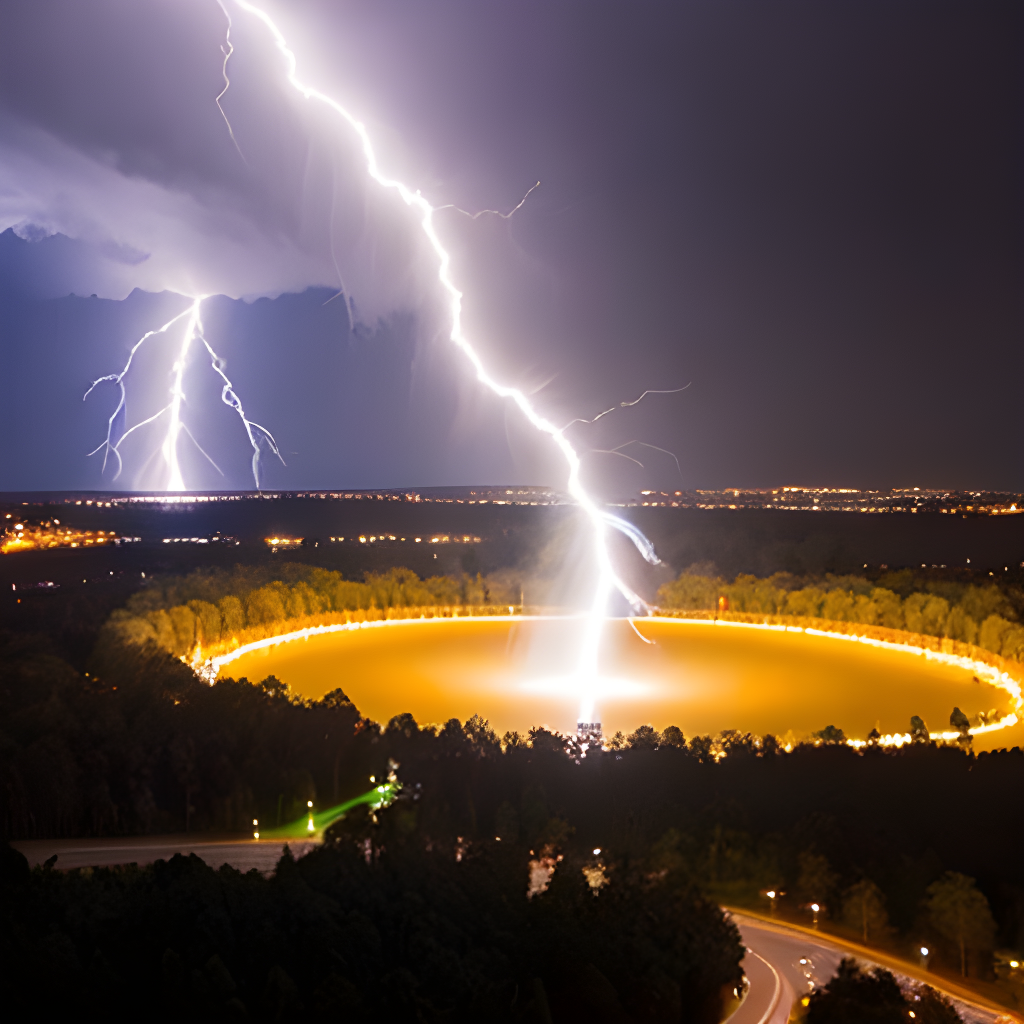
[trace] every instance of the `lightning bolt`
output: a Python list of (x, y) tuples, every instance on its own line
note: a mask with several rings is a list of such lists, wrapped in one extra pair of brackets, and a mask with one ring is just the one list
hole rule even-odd
[[(210, 356), (212, 368), (223, 381), (221, 396), (223, 402), (240, 416), (254, 452), (252, 464), (255, 483), (259, 490), (259, 459), (263, 451), (267, 450), (284, 462), (272, 434), (264, 427), (247, 418), (241, 402), (224, 372), (224, 363), (212, 348), (205, 336), (200, 310), (205, 296), (194, 297), (191, 305), (162, 326), (143, 335), (130, 350), (125, 366), (119, 373), (106, 375), (93, 381), (83, 396), (84, 402), (100, 383), (115, 383), (118, 388), (118, 402), (108, 421), (106, 439), (88, 455), (104, 452), (103, 470), (112, 456), (117, 460), (116, 481), (124, 468), (119, 446), (134, 432), (164, 417), (169, 421), (160, 447), (147, 460), (146, 466), (158, 455), (162, 458), (167, 474), (164, 490), (183, 492), (185, 485), (178, 455), (180, 435), (184, 432), (203, 456), (223, 475), (222, 471), (198, 442), (182, 419), (182, 406), (185, 402), (184, 375), (193, 342), (201, 342)], [(183, 318), (187, 318), (176, 359), (172, 368), (172, 380), (169, 402), (154, 414), (126, 429), (127, 401), (125, 378), (131, 368), (136, 353), (150, 339), (166, 332)]]
[(524, 206), (529, 196), (534, 190), (540, 186), (541, 182), (537, 181), (523, 196), (519, 203), (511, 210), (506, 213), (501, 211), (490, 209), (486, 209), (471, 213), (453, 204), (448, 204), (434, 208), (436, 212), (448, 209), (453, 209), (472, 220), (476, 220), (487, 214), (494, 215), (505, 220), (509, 220), (520, 209)]
[[(451, 257), (441, 240), (434, 222), (437, 209), (417, 190), (383, 173), (366, 126), (337, 100), (302, 81), (298, 74), (298, 60), (279, 28), (266, 12), (248, 0), (234, 0), (238, 7), (261, 22), (271, 36), (283, 60), (289, 85), (307, 100), (322, 104), (338, 115), (359, 140), (368, 175), (381, 187), (396, 194), (418, 217), (419, 226), (436, 258), (438, 282), (447, 299), (451, 326), (450, 339), (472, 366), (479, 382), (500, 398), (511, 400), (534, 428), (549, 437), (565, 461), (568, 470), (567, 489), (588, 518), (593, 534), (593, 551), (598, 577), (586, 624), (576, 673), (583, 687), (597, 678), (601, 634), (610, 595), (617, 590), (636, 612), (650, 614), (651, 608), (620, 577), (613, 566), (607, 541), (608, 528), (618, 530), (631, 540), (647, 561), (657, 565), (659, 560), (650, 541), (633, 525), (603, 510), (587, 492), (581, 480), (581, 458), (564, 432), (535, 409), (523, 391), (497, 381), (488, 371), (462, 326), (462, 293), (451, 276)], [(592, 708), (593, 698), (585, 691), (583, 709)]]
[(682, 478), (681, 467), (678, 457), (671, 451), (658, 446), (634, 439), (624, 443), (612, 449), (590, 449), (590, 453), (595, 454), (604, 454), (620, 456), (644, 468), (644, 464), (632, 456), (625, 454), (622, 449), (634, 444), (650, 448), (668, 455), (674, 460), (681, 478)]
[(681, 388), (666, 390), (645, 390), (637, 399), (630, 401), (624, 401), (600, 413), (591, 419), (581, 418), (575, 418), (562, 429), (566, 430), (577, 423), (584, 424), (592, 424), (620, 408), (628, 408), (639, 404), (649, 394), (675, 394), (686, 390), (691, 385), (689, 383)]
[(221, 400), (238, 414), (245, 428), (248, 438), (253, 449), (252, 470), (257, 489), (259, 489), (259, 477), (260, 457), (264, 450), (268, 450), (285, 465), (273, 435), (263, 426), (247, 418), (241, 402), (230, 381), (224, 372), (224, 362), (212, 348), (203, 334), (199, 335), (211, 359), (212, 370), (220, 376), (223, 382)]
[[(104, 453), (103, 468), (105, 472), (111, 454), (117, 459), (118, 469), (114, 476), (115, 481), (123, 470), (123, 464), (118, 448), (122, 440), (137, 427), (120, 434), (115, 443), (114, 435), (125, 421), (126, 413), (126, 393), (124, 379), (131, 367), (135, 354), (148, 339), (165, 332), (190, 311), (186, 309), (159, 328), (148, 332), (142, 336), (130, 350), (127, 362), (120, 373), (107, 375), (93, 381), (83, 396), (83, 403), (99, 384), (109, 382), (116, 383), (119, 390), (119, 401), (108, 421), (106, 440), (88, 454), (91, 456), (102, 450)], [(162, 410), (145, 422), (150, 422), (162, 414)]]
[(228, 91), (231, 83), (228, 74), (228, 64), (234, 51), (230, 37), (232, 22), (229, 11), (222, 0), (217, 1), (227, 21), (227, 28), (225, 34), (225, 46), (220, 47), (224, 57), (222, 65), (222, 75), (224, 82), (224, 86), (220, 93), (215, 97), (215, 102), (227, 127), (228, 133), (235, 147), (243, 161), (248, 164), (235, 136), (229, 119), (221, 103), (222, 99)]

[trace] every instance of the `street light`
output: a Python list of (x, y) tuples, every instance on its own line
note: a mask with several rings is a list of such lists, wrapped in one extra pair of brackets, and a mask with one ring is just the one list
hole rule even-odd
[(768, 890), (765, 894), (770, 901), (770, 915), (773, 919), (775, 917), (776, 901), (778, 895), (781, 895), (774, 890)]
[(813, 913), (813, 926), (816, 930), (818, 927), (818, 915), (821, 908), (819, 904), (813, 903), (809, 905)]

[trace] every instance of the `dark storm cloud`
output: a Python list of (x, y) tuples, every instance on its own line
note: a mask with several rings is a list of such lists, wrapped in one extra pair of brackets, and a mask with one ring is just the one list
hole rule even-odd
[[(90, 291), (120, 299), (134, 288), (253, 297), (339, 283), (339, 268), (351, 265), (351, 286), (371, 315), (403, 295), (408, 303), (423, 292), (412, 279), (421, 254), (407, 218), (368, 187), (355, 139), (284, 85), (282, 63), (265, 29), (247, 17), (233, 31), (239, 49), (228, 69), (233, 84), (221, 103), (233, 126), (237, 149), (215, 99), (224, 87), (222, 72), (227, 20), (215, 0), (100, 0), (84, 4), (44, 0), (7, 5), (0, 40), (0, 160), (5, 186), (0, 197), (0, 230), (12, 227), (25, 238), (58, 233), (87, 244), (92, 255)], [(379, 273), (359, 272), (375, 260)]]
[[(588, 471), (611, 491), (641, 486), (811, 483), (1024, 487), (1016, 393), (1021, 371), (1020, 8), (1013, 3), (652, 3), (319, 1), (272, 7), (308, 79), (344, 98), (372, 129), (385, 167), (419, 185), (434, 204), (510, 209), (537, 178), (543, 183), (511, 221), (439, 214), (465, 296), (467, 326), (498, 376), (539, 391), (538, 404), (555, 420), (590, 415), (652, 387), (692, 386), (679, 396), (657, 396), (574, 434), (585, 448), (610, 449), (635, 438), (675, 451), (683, 464), (645, 448), (643, 470), (617, 456), (588, 455)], [(223, 100), (245, 159), (235, 149), (213, 99), (220, 90), (225, 18), (214, 0), (134, 2), (35, 0), (5, 4), (0, 31), (0, 222), (28, 238), (59, 231), (40, 267), (10, 270), (23, 293), (126, 295), (134, 287), (255, 297), (344, 282), (373, 338), (404, 330), (416, 343), (388, 350), (389, 384), (357, 362), (333, 363), (303, 331), (265, 331), (268, 309), (245, 322), (249, 348), (321, 370), (318, 386), (389, 419), (390, 452), (373, 456), (374, 482), (408, 483), (414, 449), (417, 480), (552, 477), (513, 415), (509, 443), (492, 437), (495, 409), (430, 339), (444, 340), (428, 261), (403, 209), (368, 186), (349, 137), (284, 86), (280, 62), (260, 27), (236, 13), (230, 90)], [(306, 459), (281, 485), (342, 484), (374, 446), (328, 444), (310, 433)], [(312, 417), (299, 389), (268, 398), (270, 419), (301, 435)]]

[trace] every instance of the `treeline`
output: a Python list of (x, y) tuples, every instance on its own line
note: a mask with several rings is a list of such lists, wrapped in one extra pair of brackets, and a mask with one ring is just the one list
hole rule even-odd
[(721, 608), (730, 612), (790, 616), (886, 627), (974, 644), (1003, 657), (1024, 661), (1024, 631), (1016, 605), (998, 586), (937, 580), (928, 581), (921, 590), (912, 589), (917, 581), (909, 570), (889, 573), (873, 582), (863, 577), (828, 575), (812, 582), (788, 573), (778, 573), (766, 579), (740, 574), (731, 583), (721, 578), (689, 570), (659, 589), (659, 605), (669, 609), (712, 611)]
[[(287, 852), (270, 879), (224, 867), (217, 872), (192, 855), (142, 868), (30, 872), (14, 850), (0, 850), (0, 899), (5, 928), (0, 931), (0, 976), (7, 1010), (18, 1019), (36, 1016), (43, 998), (48, 1015), (116, 1020), (301, 1020), (313, 1016), (356, 1022), (524, 1022), (568, 1024), (579, 1019), (620, 1024), (678, 1021), (717, 1024), (728, 996), (741, 981), (739, 935), (720, 909), (671, 876), (649, 879), (637, 865), (619, 872), (595, 895), (578, 859), (565, 859), (546, 892), (527, 896), (527, 852), (521, 844), (476, 844), (457, 860), (451, 846), (425, 849), (417, 829), (391, 824), (360, 849), (345, 834), (295, 862)], [(412, 802), (397, 810), (402, 822), (416, 815)]]
[[(181, 663), (150, 646), (100, 650), (88, 679), (28, 641), (8, 639), (0, 650), (0, 817), (5, 836), (17, 838), (250, 829), (253, 817), (271, 826), (298, 818), (309, 800), (322, 809), (365, 791), (370, 776), (383, 777), (394, 763), (408, 797), (373, 823), (346, 820), (360, 843), (446, 852), (452, 857), (497, 843), (517, 849), (522, 871), (548, 847), (567, 862), (591, 866), (597, 848), (610, 878), (669, 875), (719, 901), (768, 909), (765, 891), (785, 892), (779, 910), (799, 915), (811, 901), (838, 927), (906, 952), (924, 941), (951, 971), (990, 977), (994, 948), (1024, 950), (1024, 889), (1019, 876), (1019, 826), (1014, 809), (1024, 800), (1024, 755), (1018, 750), (976, 754), (923, 741), (895, 751), (825, 743), (785, 752), (774, 738), (725, 733), (715, 739), (641, 727), (607, 751), (582, 751), (573, 741), (540, 728), (499, 738), (481, 719), (422, 727), (405, 714), (382, 726), (365, 719), (339, 691), (319, 701), (297, 701), (273, 678), (256, 685), (238, 679), (204, 685)], [(967, 933), (952, 932), (943, 908), (961, 901), (977, 908)]]
[(367, 573), (363, 582), (347, 580), (339, 572), (293, 563), (270, 567), (237, 566), (232, 570), (197, 570), (185, 577), (159, 579), (130, 598), (125, 608), (113, 612), (107, 627), (120, 641), (142, 646), (150, 642), (178, 657), (190, 654), (199, 644), (204, 650), (245, 637), (246, 630), (269, 636), (277, 625), (318, 616), (360, 611), (403, 609), (502, 608), (520, 603), (520, 592), (503, 577), (439, 576), (422, 579), (409, 569), (393, 568), (384, 573)]

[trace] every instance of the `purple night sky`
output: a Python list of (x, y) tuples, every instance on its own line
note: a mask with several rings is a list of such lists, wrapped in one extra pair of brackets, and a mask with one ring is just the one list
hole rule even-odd
[[(1022, 372), (1022, 8), (1015, 2), (669, 2), (410, 0), (266, 3), (296, 53), (301, 77), (344, 103), (368, 125), (385, 171), (420, 189), (435, 206), (509, 211), (539, 179), (541, 184), (511, 219), (444, 211), (436, 218), (465, 296), (466, 328), (495, 376), (535, 394), (536, 406), (556, 423), (589, 416), (649, 389), (678, 389), (574, 430), (592, 485), (607, 496), (653, 487), (796, 484), (1024, 488), (1019, 391)], [(205, 327), (250, 415), (274, 431), (288, 466), (266, 464), (268, 486), (294, 489), (500, 482), (563, 483), (563, 466), (513, 409), (482, 390), (450, 342), (431, 262), (407, 208), (367, 178), (354, 135), (337, 118), (293, 92), (267, 30), (232, 3), (230, 87), (221, 101), (238, 148), (218, 108), (227, 20), (216, 0), (9, 0), (0, 11), (0, 348), (6, 373), (0, 489), (108, 488), (94, 449), (117, 399), (109, 385), (80, 400), (92, 379), (120, 370), (133, 343), (189, 304), (183, 295), (206, 294)], [(226, 475), (192, 451), (182, 456), (192, 488), (251, 487), (249, 443), (202, 358), (187, 368), (184, 420)], [(129, 424), (166, 402), (176, 342), (171, 336), (145, 347), (129, 381)], [(116, 487), (142, 488), (159, 433), (139, 433)], [(681, 462), (648, 448), (626, 448), (645, 465), (597, 452), (635, 439), (674, 451)]]

